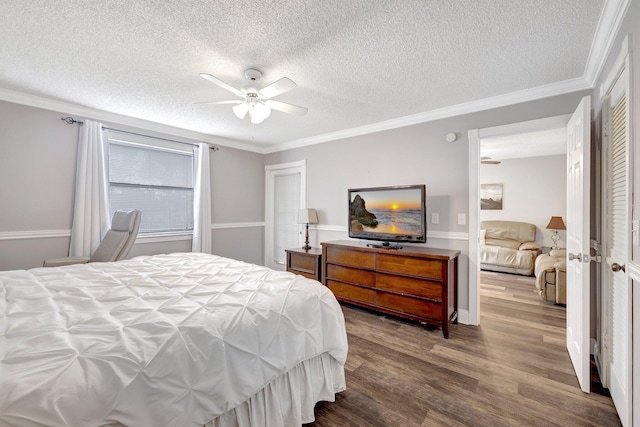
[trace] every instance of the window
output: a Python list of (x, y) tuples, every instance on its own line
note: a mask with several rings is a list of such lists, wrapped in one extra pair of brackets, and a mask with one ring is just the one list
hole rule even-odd
[(193, 231), (194, 163), (193, 149), (181, 144), (174, 144), (163, 141), (153, 145), (146, 144), (131, 140), (114, 139), (109, 137), (109, 164), (110, 206), (111, 216), (117, 210), (139, 209), (143, 212), (140, 230), (140, 234), (165, 234)]

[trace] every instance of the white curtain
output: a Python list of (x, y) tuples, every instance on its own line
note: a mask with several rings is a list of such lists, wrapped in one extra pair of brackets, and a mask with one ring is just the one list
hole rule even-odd
[(194, 153), (195, 161), (194, 209), (194, 226), (192, 244), (192, 251), (211, 254), (211, 196), (210, 173), (210, 145), (201, 142), (196, 148)]
[(89, 120), (84, 120), (84, 124), (80, 128), (80, 133), (77, 152), (75, 197), (69, 256), (89, 257), (97, 247), (110, 226), (110, 220), (108, 198), (109, 191), (108, 168), (108, 145), (101, 123)]

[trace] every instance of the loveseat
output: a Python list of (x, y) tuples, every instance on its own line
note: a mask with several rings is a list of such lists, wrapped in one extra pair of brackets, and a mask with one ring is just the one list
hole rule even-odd
[(535, 262), (536, 287), (542, 300), (546, 302), (551, 302), (557, 304), (566, 304), (566, 251), (558, 249), (552, 250), (547, 254), (539, 255)]
[(535, 243), (536, 233), (536, 225), (528, 223), (513, 221), (497, 221), (481, 221), (480, 225), (481, 231), (480, 236), (481, 240), (480, 251), (481, 269), (501, 272), (514, 273), (529, 276), (533, 275), (535, 259), (538, 253), (538, 247)]

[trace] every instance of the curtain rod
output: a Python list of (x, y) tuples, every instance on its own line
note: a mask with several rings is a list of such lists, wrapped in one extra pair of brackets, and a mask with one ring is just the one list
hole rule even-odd
[[(102, 130), (109, 130), (117, 132), (139, 136), (155, 139), (167, 141), (187, 145), (194, 146), (196, 144), (159, 137), (142, 134), (119, 129), (102, 126)], [(82, 121), (75, 120), (74, 118), (69, 116), (70, 117), (64, 117), (60, 119), (68, 124), (79, 124), (80, 126), (84, 125)], [(210, 144), (210, 149), (218, 152), (219, 148)]]

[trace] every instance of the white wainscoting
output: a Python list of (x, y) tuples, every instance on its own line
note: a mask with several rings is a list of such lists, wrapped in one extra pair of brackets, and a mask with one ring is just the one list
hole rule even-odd
[(32, 230), (30, 231), (20, 231), (4, 232), (0, 232), (0, 240), (12, 240), (35, 239), (54, 238), (67, 237), (71, 237), (71, 230)]
[[(34, 230), (10, 231), (0, 232), (0, 241), (5, 240), (43, 239), (52, 238), (71, 237), (71, 229), (55, 229), (53, 230)], [(136, 239), (136, 243), (146, 243), (166, 241), (187, 240), (191, 239), (191, 233), (176, 233), (168, 235), (141, 235)], [(211, 229), (226, 229), (235, 228), (262, 227), (266, 226), (264, 222), (239, 222), (237, 223), (219, 223), (211, 225)]]

